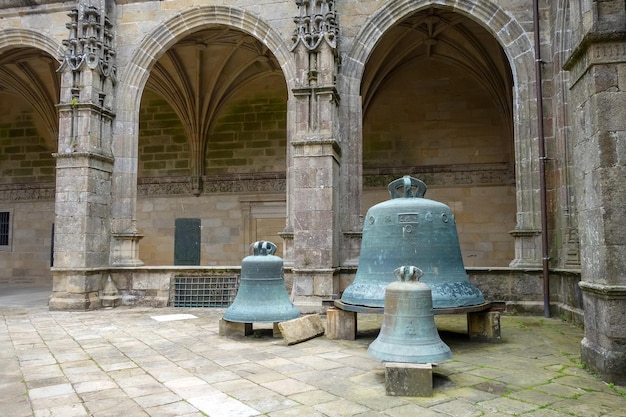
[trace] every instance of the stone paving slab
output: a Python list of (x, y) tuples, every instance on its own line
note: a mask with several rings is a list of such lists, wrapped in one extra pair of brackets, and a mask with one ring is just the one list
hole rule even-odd
[(260, 331), (253, 337), (236, 336), (222, 337), (218, 335), (223, 309), (121, 307), (89, 312), (51, 312), (44, 306), (0, 305), (0, 417), (41, 417), (174, 416), (178, 417), (311, 416), (427, 416), (481, 417), (514, 415), (534, 417), (597, 416), (626, 417), (626, 388), (607, 385), (579, 364), (579, 347), (583, 330), (559, 320), (536, 317), (502, 316), (502, 344), (486, 344), (468, 341), (464, 316), (436, 316), (440, 336), (452, 350), (453, 358), (434, 367), (433, 397), (394, 397), (385, 395), (385, 377), (383, 363), (367, 355), (367, 347), (378, 334), (383, 317), (376, 315), (359, 316), (359, 334), (355, 341), (330, 340), (323, 336), (290, 346), (282, 339)]

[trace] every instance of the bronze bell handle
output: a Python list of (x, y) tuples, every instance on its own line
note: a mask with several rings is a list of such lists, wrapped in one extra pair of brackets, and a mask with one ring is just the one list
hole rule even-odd
[[(389, 183), (388, 189), (392, 199), (401, 197), (406, 198), (423, 198), (427, 190), (426, 184), (422, 181), (416, 178), (406, 175), (401, 178), (399, 178)], [(402, 189), (402, 194), (398, 191)]]
[(402, 266), (395, 269), (394, 273), (398, 278), (401, 282), (408, 281), (418, 281), (423, 275), (423, 271), (415, 266)]
[(274, 255), (278, 247), (274, 243), (267, 241), (258, 241), (253, 244), (253, 253), (255, 256), (264, 255)]

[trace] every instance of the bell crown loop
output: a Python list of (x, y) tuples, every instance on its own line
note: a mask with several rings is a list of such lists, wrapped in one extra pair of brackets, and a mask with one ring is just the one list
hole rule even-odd
[(422, 270), (414, 266), (402, 266), (394, 269), (394, 274), (398, 277), (399, 281), (403, 282), (407, 281), (408, 282), (419, 282), (419, 280), (424, 274)]
[(399, 198), (423, 198), (427, 190), (426, 184), (422, 181), (408, 175), (401, 177), (389, 183), (388, 190), (392, 199)]
[(253, 255), (256, 256), (274, 255), (278, 247), (273, 242), (265, 241), (256, 241), (252, 246)]

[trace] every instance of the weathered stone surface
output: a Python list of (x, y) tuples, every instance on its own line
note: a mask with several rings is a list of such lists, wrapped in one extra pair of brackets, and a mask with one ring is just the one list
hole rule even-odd
[(326, 338), (333, 340), (355, 340), (357, 331), (357, 312), (346, 311), (333, 307), (326, 310), (326, 317), (327, 321), (326, 330)]
[(468, 326), (468, 335), (471, 340), (495, 343), (499, 343), (502, 341), (501, 337), (500, 316), (500, 312), (494, 311), (487, 311), (485, 312), (475, 312), (467, 314)]
[(428, 397), (432, 396), (433, 390), (433, 381), (432, 364), (401, 363), (391, 362), (385, 363), (385, 385), (387, 395), (396, 396), (411, 396)]
[(311, 314), (295, 319), (278, 323), (278, 327), (283, 337), (288, 345), (296, 344), (322, 335), (324, 334), (324, 326), (320, 317), (318, 314)]
[(220, 318), (219, 325), (219, 336), (250, 336), (253, 332), (253, 327), (252, 323), (245, 323), (231, 322)]

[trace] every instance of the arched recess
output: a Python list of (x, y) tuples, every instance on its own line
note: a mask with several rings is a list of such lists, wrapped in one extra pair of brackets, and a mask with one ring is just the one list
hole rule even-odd
[[(208, 189), (220, 191), (221, 183), (217, 180), (203, 186), (201, 180), (206, 172), (205, 162), (212, 159), (207, 154), (207, 134), (225, 119), (226, 103), (242, 102), (242, 92), (249, 88), (264, 89), (260, 86), (269, 77), (258, 77), (259, 69), (272, 79), (270, 87), (279, 79), (283, 93), (283, 117), (287, 117), (288, 85), (292, 84), (294, 70), (289, 59), (291, 54), (284, 41), (271, 27), (256, 16), (237, 8), (222, 6), (212, 6), (188, 10), (161, 24), (141, 42), (120, 80), (115, 131), (123, 133), (117, 136), (113, 148), (116, 161), (114, 199), (129, 202), (124, 206), (118, 205), (114, 213), (115, 230), (119, 233), (129, 230), (136, 231), (137, 179), (138, 171), (145, 168), (138, 155), (140, 113), (142, 109), (142, 97), (151, 97), (164, 103), (166, 111), (177, 116), (179, 131), (187, 141), (181, 152), (187, 154), (189, 165), (180, 168), (185, 181), (176, 186), (188, 197), (199, 196)], [(227, 171), (223, 172), (226, 181), (238, 176), (243, 187), (235, 192), (263, 194), (264, 189), (247, 189), (246, 174)], [(227, 227), (214, 231), (206, 245), (225, 239), (231, 231)], [(197, 208), (184, 213), (172, 213), (172, 217), (201, 217)], [(276, 184), (276, 178), (260, 178), (261, 183)], [(148, 175), (168, 175), (167, 168), (159, 173), (154, 168)], [(254, 222), (254, 205), (248, 208), (250, 218), (245, 221)], [(242, 254), (239, 242), (233, 251), (239, 260)], [(147, 194), (160, 187), (142, 183), (141, 187), (148, 187)], [(283, 179), (279, 179), (284, 207), (284, 168)], [(170, 186), (159, 188), (167, 193), (174, 189)], [(242, 207), (249, 203), (245, 197), (240, 197)], [(143, 243), (145, 247), (157, 248), (158, 244)], [(203, 264), (216, 264), (211, 260), (202, 259)], [(209, 73), (213, 74), (200, 79), (195, 76)], [(205, 218), (211, 210), (205, 206)], [(283, 127), (283, 136), (288, 135), (287, 129)], [(218, 53), (221, 59), (212, 62)], [(282, 138), (283, 150), (287, 141)], [(284, 225), (284, 212), (280, 221)]]
[[(514, 223), (516, 228), (511, 233), (515, 238), (513, 266), (540, 266), (540, 223), (538, 193), (538, 172), (536, 116), (536, 96), (534, 86), (534, 58), (531, 34), (526, 33), (519, 23), (492, 2), (485, 1), (467, 2), (437, 2), (424, 0), (415, 2), (395, 1), (390, 2), (370, 17), (357, 37), (354, 47), (343, 61), (343, 73), (351, 95), (360, 95), (362, 84), (365, 80), (367, 66), (377, 45), (382, 42), (389, 31), (417, 13), (433, 7), (451, 13), (455, 13), (481, 25), (500, 45), (510, 68), (513, 87), (512, 98), (512, 125), (514, 141), (515, 181), (516, 210)], [(356, 102), (352, 99), (351, 106)]]
[(57, 108), (60, 92), (60, 76), (56, 71), (59, 66), (58, 58), (62, 53), (61, 46), (53, 39), (31, 30), (11, 28), (0, 30), (0, 210), (5, 234), (0, 249), (0, 262), (5, 283), (51, 285), (50, 261), (51, 239), (51, 227), (54, 222), (55, 190), (55, 158), (51, 155), (57, 151), (59, 118)]
[(35, 122), (41, 135), (51, 149), (55, 150), (58, 137), (58, 113), (56, 107), (59, 101), (60, 89), (60, 76), (56, 73), (59, 63), (57, 58), (62, 55), (62, 47), (52, 39), (44, 36), (40, 33), (25, 29), (8, 29), (0, 32), (0, 91), (15, 97), (20, 101), (26, 101), (36, 114)]

